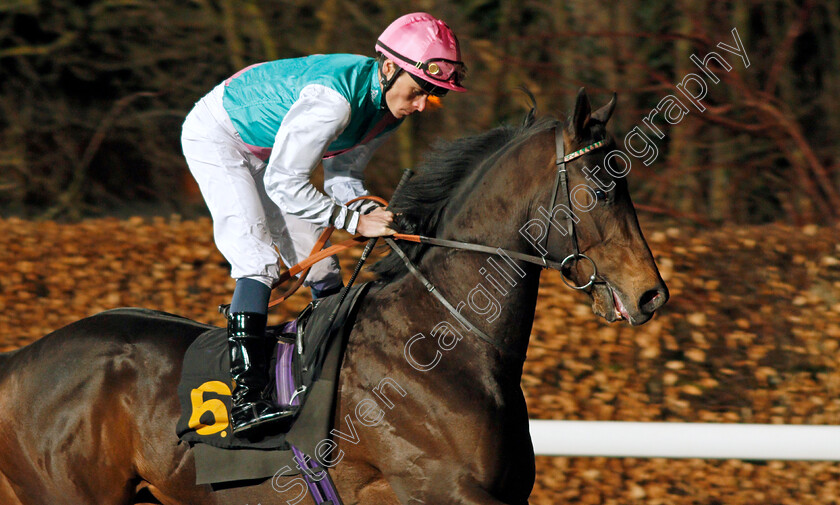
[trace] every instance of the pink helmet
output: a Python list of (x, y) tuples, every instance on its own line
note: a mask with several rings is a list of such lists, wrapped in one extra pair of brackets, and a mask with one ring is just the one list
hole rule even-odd
[(377, 50), (393, 61), (399, 67), (414, 77), (418, 84), (432, 84), (423, 86), (425, 90), (437, 95), (445, 94), (445, 90), (466, 91), (460, 84), (466, 73), (466, 68), (461, 59), (459, 43), (453, 31), (442, 21), (426, 13), (420, 12), (403, 15), (392, 22), (380, 36), (375, 46)]

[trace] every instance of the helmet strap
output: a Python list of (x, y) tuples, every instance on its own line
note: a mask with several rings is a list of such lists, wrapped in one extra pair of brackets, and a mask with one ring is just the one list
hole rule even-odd
[[(384, 58), (383, 59), (379, 66), (379, 70), (380, 84), (382, 89), (383, 97), (384, 97), (388, 90), (392, 87), (396, 80), (403, 71), (403, 69), (395, 65), (395, 71), (389, 80), (382, 69), (383, 68)], [(387, 104), (383, 101), (381, 108), (386, 108)]]

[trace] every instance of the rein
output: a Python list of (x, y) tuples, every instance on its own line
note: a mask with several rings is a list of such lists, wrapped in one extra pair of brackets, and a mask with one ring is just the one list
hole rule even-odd
[[(390, 237), (394, 239), (450, 248), (454, 249), (493, 254), (503, 253), (513, 258), (547, 268), (551, 268), (560, 271), (565, 284), (573, 289), (582, 290), (587, 288), (594, 284), (597, 274), (597, 269), (593, 259), (580, 252), (576, 235), (574, 223), (570, 212), (566, 216), (568, 233), (571, 237), (573, 252), (560, 262), (546, 259), (546, 257), (526, 254), (501, 248), (465, 242), (442, 239), (418, 235), (412, 235), (396, 233)], [(568, 186), (568, 177), (565, 164), (591, 151), (604, 146), (607, 141), (601, 140), (568, 155), (564, 155), (565, 149), (561, 130), (556, 127), (555, 132), (556, 160), (555, 164), (558, 168), (551, 200), (551, 210), (555, 208), (558, 192), (564, 195), (564, 206), (571, 210), (571, 204)], [(584, 259), (590, 262), (593, 268), (593, 272), (586, 284), (578, 286), (569, 283), (563, 270), (570, 262)], [(542, 249), (547, 251), (547, 246), (551, 225), (541, 243)]]
[[(562, 132), (561, 128), (555, 128), (555, 143), (557, 172), (551, 198), (551, 212), (556, 207), (558, 194), (562, 195), (562, 203), (569, 211), (566, 215), (566, 229), (572, 243), (572, 252), (561, 261), (550, 260), (543, 256), (537, 256), (491, 246), (424, 236), (398, 233), (388, 237), (384, 237), (386, 242), (404, 263), (409, 271), (422, 283), (429, 293), (436, 297), (461, 324), (486, 342), (497, 348), (502, 355), (510, 354), (508, 350), (470, 322), (464, 315), (443, 296), (397, 244), (395, 240), (400, 240), (460, 250), (490, 254), (504, 254), (512, 258), (546, 268), (551, 268), (559, 271), (564, 283), (569, 287), (576, 290), (584, 290), (596, 283), (597, 269), (594, 260), (580, 252), (574, 222), (571, 212), (571, 199), (568, 186), (568, 177), (566, 163), (605, 145), (605, 140), (598, 141), (574, 152), (566, 155)], [(281, 274), (275, 286), (297, 275), (301, 274), (292, 286), (280, 297), (270, 303), (268, 307), (274, 307), (292, 295), (302, 284), (312, 265), (338, 252), (367, 242), (366, 252), (370, 249), (376, 240), (358, 236), (321, 250), (335, 228), (330, 226), (322, 234), (309, 257)], [(584, 285), (575, 285), (564, 272), (568, 265), (583, 259), (592, 265), (592, 274)], [(373, 196), (362, 196), (348, 202), (348, 204), (361, 200), (372, 200), (387, 207), (387, 201)], [(541, 243), (541, 249), (546, 251), (552, 226), (549, 222), (548, 230)], [(364, 253), (353, 275), (353, 279), (367, 257)], [(396, 190), (408, 179), (410, 172), (406, 171)]]
[[(565, 284), (572, 289), (582, 290), (594, 285), (597, 275), (597, 269), (594, 260), (580, 252), (571, 211), (567, 215), (567, 229), (572, 241), (573, 252), (560, 262), (549, 260), (544, 256), (536, 256), (500, 248), (466, 242), (456, 241), (418, 235), (397, 234), (385, 238), (386, 242), (400, 258), (411, 273), (417, 277), (430, 293), (437, 298), (460, 323), (486, 342), (497, 348), (503, 356), (509, 352), (485, 333), (468, 321), (436, 288), (420, 271), (396, 243), (394, 239), (475, 252), (494, 254), (502, 253), (516, 259), (543, 267), (558, 270)], [(571, 204), (566, 163), (605, 145), (607, 141), (601, 140), (572, 153), (566, 155), (561, 128), (555, 128), (555, 141), (556, 157), (555, 164), (558, 168), (551, 200), (551, 210), (555, 207), (558, 191), (564, 196), (565, 206), (571, 210)], [(584, 259), (591, 263), (593, 271), (587, 283), (578, 286), (570, 282), (563, 270), (569, 263)], [(543, 240), (541, 249), (547, 251), (546, 247), (551, 229), (551, 224)]]

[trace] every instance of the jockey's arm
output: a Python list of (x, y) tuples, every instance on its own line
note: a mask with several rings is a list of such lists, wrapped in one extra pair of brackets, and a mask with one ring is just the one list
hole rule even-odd
[[(339, 202), (346, 203), (360, 196), (370, 195), (364, 184), (364, 171), (374, 152), (390, 137), (394, 129), (370, 141), (366, 144), (360, 145), (346, 152), (331, 158), (323, 160), (324, 172), (324, 188), (328, 196)], [(378, 206), (372, 201), (361, 201), (348, 206), (352, 209), (364, 213)]]
[(267, 194), (284, 212), (321, 226), (332, 225), (355, 234), (360, 214), (319, 192), (310, 181), (310, 175), (317, 166), (327, 148), (349, 124), (351, 107), (346, 99), (336, 91), (322, 85), (312, 84), (303, 88), (298, 99), (287, 112), (276, 135), (272, 152), (267, 164), (264, 181)]

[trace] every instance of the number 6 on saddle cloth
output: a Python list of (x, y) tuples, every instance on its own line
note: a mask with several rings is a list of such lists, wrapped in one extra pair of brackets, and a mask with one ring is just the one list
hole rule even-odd
[[(295, 320), (267, 329), (267, 342), (275, 348), (266, 350), (274, 357), (271, 398), (279, 404), (300, 406), (297, 416), (288, 425), (276, 427), (276, 431), (256, 440), (232, 436), (229, 420), (231, 386), (226, 330), (222, 328), (213, 328), (198, 337), (186, 352), (178, 394), (182, 413), (175, 428), (180, 440), (190, 444), (195, 453), (197, 482), (201, 484), (270, 477), (280, 468), (286, 466), (295, 467), (292, 445), (305, 454), (315, 454), (315, 445), (329, 437), (341, 359), (359, 302), (371, 287), (369, 282), (349, 289), (345, 297), (333, 296), (312, 301)], [(300, 342), (306, 342), (302, 352), (298, 352)]]

